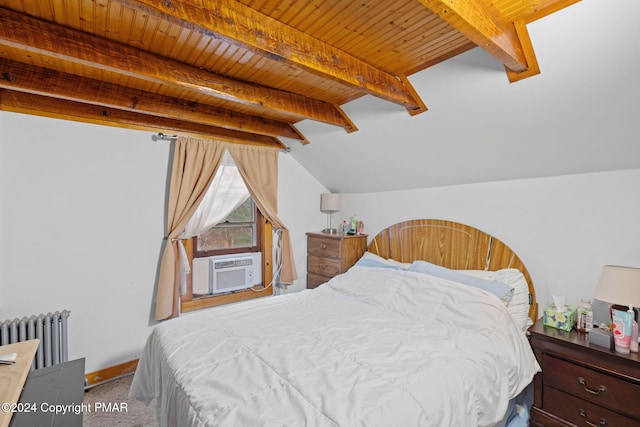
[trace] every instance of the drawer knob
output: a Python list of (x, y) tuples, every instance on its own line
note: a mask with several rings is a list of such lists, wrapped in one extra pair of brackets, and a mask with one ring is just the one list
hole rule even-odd
[(326, 245), (324, 244), (320, 244), (320, 249), (324, 249), (322, 250), (326, 249)]
[(592, 394), (597, 395), (601, 393), (605, 393), (607, 390), (606, 386), (602, 385), (599, 386), (597, 390), (590, 389), (587, 385), (585, 380), (582, 376), (577, 378), (578, 383), (582, 385), (585, 391)]
[(605, 418), (601, 418), (597, 424), (589, 420), (587, 417), (586, 411), (582, 410), (584, 409), (580, 409), (579, 408), (578, 413), (584, 420), (584, 422), (590, 426), (595, 427), (604, 427), (608, 425), (608, 423), (606, 419)]

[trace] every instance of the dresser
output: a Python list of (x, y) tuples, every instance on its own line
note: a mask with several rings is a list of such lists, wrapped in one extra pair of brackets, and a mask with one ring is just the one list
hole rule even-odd
[(367, 246), (367, 235), (361, 235), (353, 236), (340, 234), (329, 234), (308, 232), (307, 234), (307, 288), (314, 288), (327, 281), (335, 276), (348, 270), (365, 253)]
[(531, 344), (542, 371), (534, 378), (534, 406), (531, 412), (531, 427), (548, 426), (572, 426), (613, 427), (640, 426), (640, 358), (638, 352), (625, 355), (589, 343), (588, 334), (575, 331), (567, 332), (544, 326), (541, 319), (530, 329)]

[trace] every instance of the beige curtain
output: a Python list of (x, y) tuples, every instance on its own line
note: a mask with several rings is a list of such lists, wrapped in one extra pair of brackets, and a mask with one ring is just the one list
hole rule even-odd
[(258, 146), (234, 144), (228, 144), (227, 148), (234, 160), (254, 201), (264, 216), (272, 225), (274, 229), (282, 230), (282, 265), (280, 275), (280, 283), (291, 284), (297, 277), (289, 232), (277, 215), (278, 160), (278, 150), (273, 148)]
[(175, 144), (167, 212), (167, 239), (161, 261), (156, 299), (156, 321), (178, 316), (179, 312), (179, 291), (180, 273), (177, 263), (179, 256), (177, 239), (182, 233), (187, 223), (199, 205), (211, 183), (226, 148), (227, 144), (193, 138), (179, 137)]

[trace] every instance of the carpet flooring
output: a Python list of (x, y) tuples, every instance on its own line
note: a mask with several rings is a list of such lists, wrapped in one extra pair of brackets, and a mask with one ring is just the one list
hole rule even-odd
[(149, 406), (145, 406), (142, 402), (129, 398), (128, 393), (134, 375), (131, 375), (90, 388), (85, 392), (84, 403), (91, 411), (83, 411), (83, 427), (151, 427), (157, 425), (155, 411), (155, 402), (151, 402)]

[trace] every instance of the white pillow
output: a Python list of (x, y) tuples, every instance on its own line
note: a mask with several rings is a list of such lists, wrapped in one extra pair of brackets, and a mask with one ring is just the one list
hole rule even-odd
[(419, 260), (413, 262), (409, 271), (414, 271), (454, 281), (492, 293), (502, 301), (506, 306), (512, 298), (514, 291), (513, 287), (500, 281), (490, 280), (480, 277), (467, 274), (456, 270), (452, 270), (442, 266), (430, 263), (426, 261)]
[(365, 267), (388, 268), (398, 269), (403, 270), (407, 269), (411, 264), (404, 264), (399, 262), (392, 259), (386, 259), (370, 252), (366, 251), (363, 255), (355, 264), (356, 266)]
[(402, 269), (408, 269), (411, 267), (412, 263), (403, 263), (398, 261), (391, 258), (387, 258), (386, 261), (391, 264), (395, 265)]
[[(513, 288), (514, 290), (506, 306), (519, 328), (524, 332), (534, 322), (528, 317), (529, 307), (529, 289), (528, 284), (524, 276), (520, 270), (513, 268), (508, 268), (495, 271), (477, 270), (455, 270), (467, 275), (504, 284)], [(404, 263), (391, 259), (386, 259), (375, 254), (367, 251), (363, 255), (355, 265), (369, 267), (382, 267), (406, 270), (411, 267), (412, 263)]]
[(507, 309), (510, 313), (518, 326), (524, 333), (533, 322), (528, 318), (529, 306), (529, 286), (524, 276), (520, 270), (513, 268), (509, 268), (496, 271), (474, 270), (459, 270), (459, 272), (472, 276), (503, 283), (514, 288), (514, 292), (510, 301), (507, 305)]

